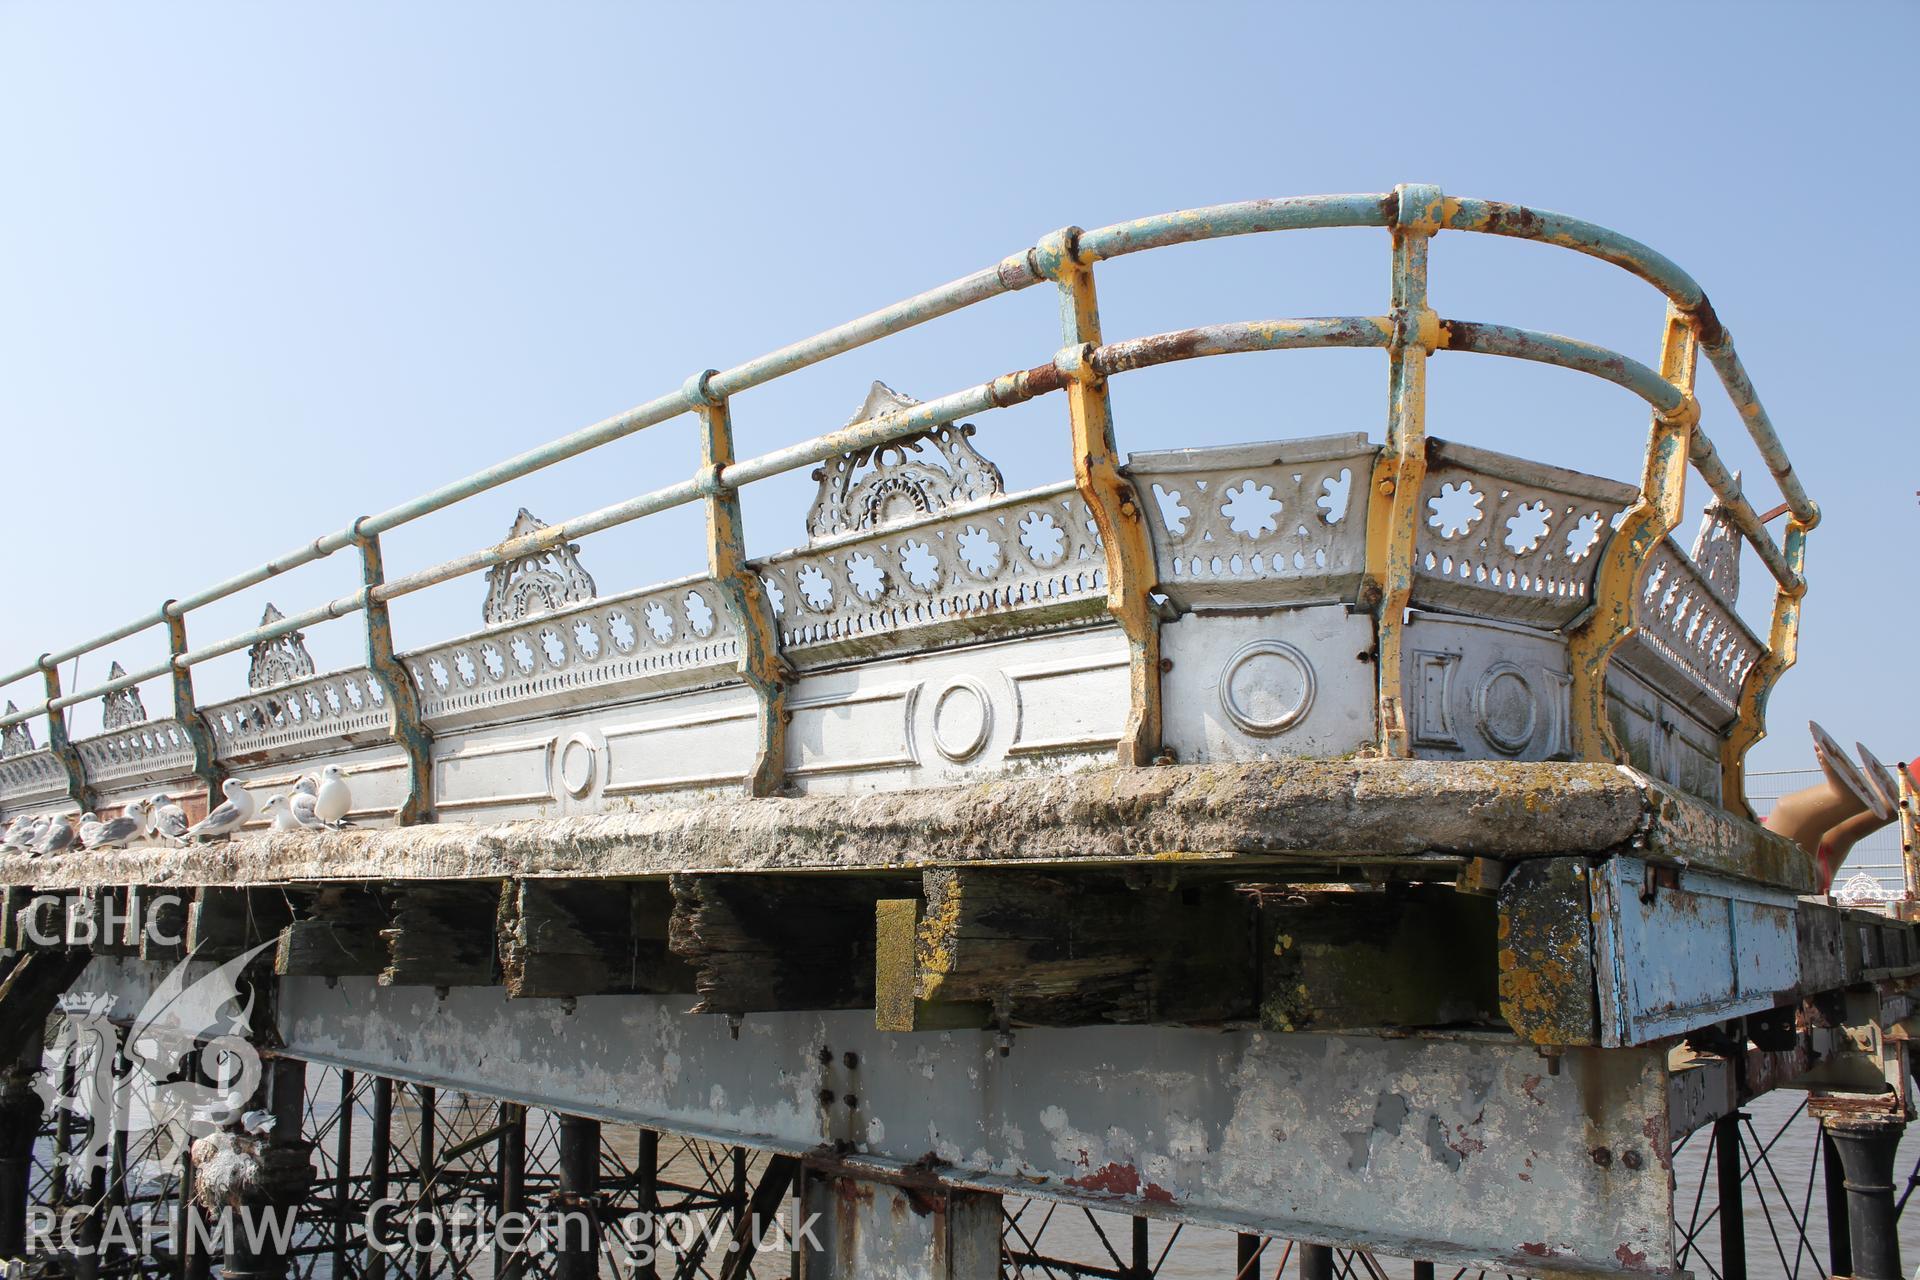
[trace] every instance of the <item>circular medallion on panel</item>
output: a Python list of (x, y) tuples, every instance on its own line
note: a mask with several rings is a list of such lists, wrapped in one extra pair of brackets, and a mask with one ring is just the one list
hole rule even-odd
[(1306, 655), (1294, 645), (1278, 640), (1259, 639), (1242, 646), (1224, 664), (1218, 686), (1221, 706), (1228, 719), (1246, 733), (1258, 736), (1273, 736), (1284, 732), (1301, 722), (1310, 710), (1317, 690), (1314, 669)]
[(994, 718), (994, 702), (985, 685), (970, 677), (962, 677), (949, 683), (934, 699), (931, 717), (931, 734), (935, 748), (949, 761), (963, 763), (973, 760), (982, 752), (991, 736)]
[(1474, 714), (1479, 731), (1492, 748), (1505, 754), (1516, 755), (1526, 750), (1534, 738), (1538, 717), (1537, 701), (1533, 685), (1516, 664), (1503, 661), (1492, 664), (1480, 679), (1474, 695)]
[(584, 734), (575, 734), (562, 745), (559, 752), (558, 774), (561, 785), (569, 795), (577, 799), (585, 796), (591, 791), (596, 781), (598, 764), (596, 750), (590, 738)]

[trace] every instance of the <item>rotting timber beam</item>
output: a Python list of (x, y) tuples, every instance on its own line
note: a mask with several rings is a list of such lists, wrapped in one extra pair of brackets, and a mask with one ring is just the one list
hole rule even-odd
[(1262, 965), (1259, 1022), (1264, 1029), (1280, 1031), (1434, 1027), (1498, 1022), (1496, 910), (1492, 901), (1435, 885), (1392, 885), (1377, 891), (1283, 889), (1260, 896), (1259, 943)]
[(1547, 859), (1516, 864), (1498, 890), (1498, 990), (1501, 1013), (1519, 1039), (1548, 1047), (1599, 1044), (1599, 1011), (1588, 867), (1582, 859)]
[(23, 953), (14, 959), (0, 983), (0, 1045), (24, 1045), (29, 1034), (42, 1028), (62, 995), (68, 990), (90, 961), (91, 953), (82, 947), (68, 950), (48, 950)]
[(666, 881), (609, 882), (522, 880), (508, 882), (501, 892), (498, 923), (499, 950), (506, 993), (510, 998), (567, 997), (607, 993), (692, 993), (695, 989), (693, 968), (668, 949), (668, 934), (675, 899)]
[(884, 897), (897, 897), (912, 884), (897, 878), (865, 877), (728, 875), (672, 877), (674, 909), (669, 928), (670, 951), (694, 969), (694, 988), (700, 998), (693, 1011), (734, 1016), (752, 1012), (872, 1008), (874, 1001), (875, 902)]
[(390, 954), (380, 931), (389, 922), (389, 913), (374, 891), (361, 886), (329, 885), (312, 892), (310, 901), (296, 908), (296, 917), (279, 934), (274, 960), (274, 972), (280, 976), (310, 976), (330, 978), (377, 975), (387, 966)]
[[(898, 967), (899, 951), (886, 948), (894, 968), (876, 973), (878, 1023), (882, 1030), (913, 1030), (936, 1022), (961, 1026), (971, 1008), (975, 1026), (988, 1025), (978, 1014), (1022, 1025), (1071, 1026), (1108, 1022), (1193, 1024), (1248, 1020), (1255, 1010), (1254, 911), (1252, 900), (1229, 883), (1176, 884), (1170, 867), (1159, 867), (1157, 875), (1135, 876), (1094, 871), (1048, 873), (993, 869), (928, 871), (923, 878), (925, 902), (918, 919), (910, 967)], [(890, 912), (903, 909), (886, 905), (879, 910), (882, 929)]]
[(892, 900), (879, 903), (875, 1021), (882, 1031), (907, 1031), (1007, 1025), (1064, 1027), (1107, 1024), (1256, 1025), (1281, 1031), (1435, 1027), (1497, 1021), (1494, 906), (1440, 886), (1395, 884), (1382, 889), (1336, 885), (1302, 888), (1175, 875), (1165, 866), (1150, 874), (1089, 871), (1050, 874), (993, 869), (926, 872), (924, 900)]
[(378, 932), (387, 945), (387, 962), (376, 980), (383, 986), (419, 985), (439, 988), (494, 985), (498, 980), (495, 922), (501, 887), (496, 881), (417, 883), (392, 890), (393, 907), (389, 925)]
[(289, 895), (281, 888), (241, 889), (210, 888), (199, 891), (187, 912), (186, 949), (198, 959), (221, 961), (233, 959), (252, 947), (275, 938), (292, 921), (294, 908)]

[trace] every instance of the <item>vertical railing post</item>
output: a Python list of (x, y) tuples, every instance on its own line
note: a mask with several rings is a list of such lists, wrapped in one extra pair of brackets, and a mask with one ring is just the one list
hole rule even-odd
[(192, 751), (194, 775), (206, 789), (207, 808), (209, 812), (221, 802), (220, 789), (225, 777), (209, 725), (198, 709), (191, 667), (180, 660), (188, 652), (184, 613), (176, 609), (176, 601), (170, 599), (161, 608), (166, 623), (171, 664), (171, 687), (173, 699), (173, 718), (187, 738)]
[(375, 596), (374, 589), (384, 583), (384, 564), (378, 535), (361, 531), (364, 518), (356, 522), (354, 539), (361, 555), (363, 608), (366, 631), (367, 665), (385, 688), (391, 719), (391, 737), (404, 753), (407, 765), (407, 792), (395, 815), (396, 825), (407, 826), (431, 819), (432, 803), (431, 735), (422, 722), (417, 686), (395, 654), (388, 604)]
[(716, 371), (710, 369), (688, 380), (685, 393), (701, 422), (701, 486), (704, 497), (708, 570), (739, 638), (738, 672), (757, 698), (759, 713), (756, 757), (745, 785), (750, 796), (776, 795), (785, 784), (787, 707), (785, 698), (793, 676), (781, 652), (777, 622), (762, 578), (746, 563), (739, 491), (726, 487), (721, 474), (735, 459), (729, 400), (713, 391), (710, 382)]
[(1151, 593), (1157, 585), (1157, 569), (1150, 534), (1137, 492), (1123, 471), (1113, 426), (1107, 380), (1094, 369), (1088, 355), (1103, 341), (1091, 261), (1080, 257), (1081, 228), (1069, 227), (1042, 238), (1031, 254), (1035, 272), (1059, 285), (1064, 344), (1060, 359), (1066, 377), (1076, 483), (1103, 541), (1108, 610), (1121, 627), (1129, 648), (1130, 712), (1116, 751), (1122, 765), (1147, 765), (1162, 758), (1161, 669), (1159, 618)]
[[(1796, 661), (1802, 596), (1777, 586), (1767, 651), (1752, 664), (1742, 681), (1735, 722), (1722, 744), (1721, 762), (1722, 807), (1753, 816), (1745, 791), (1745, 759), (1752, 746), (1765, 736), (1765, 709), (1773, 686)], [(1782, 541), (1782, 554), (1795, 576), (1804, 580), (1805, 542), (1810, 526), (1789, 514)]]
[(1663, 338), (1660, 374), (1684, 395), (1679, 409), (1653, 414), (1638, 497), (1622, 514), (1595, 567), (1590, 608), (1569, 634), (1570, 746), (1577, 759), (1631, 763), (1626, 748), (1613, 732), (1608, 711), (1607, 675), (1614, 652), (1635, 630), (1635, 606), (1655, 548), (1677, 525), (1682, 515), (1690, 446), (1699, 411), (1693, 392), (1698, 342), (1692, 319), (1670, 306)]
[(1392, 232), (1391, 338), (1389, 344), (1389, 398), (1386, 441), (1374, 473), (1369, 499), (1367, 575), (1361, 603), (1371, 603), (1375, 619), (1375, 653), (1379, 739), (1383, 755), (1400, 758), (1411, 754), (1411, 739), (1405, 703), (1402, 638), (1413, 585), (1415, 548), (1421, 515), (1420, 499), (1426, 476), (1425, 406), (1428, 356), (1441, 340), (1438, 319), (1428, 304), (1428, 260), (1431, 239), (1443, 222), (1444, 198), (1438, 186), (1405, 184), (1397, 187)]
[(52, 708), (51, 703), (60, 697), (62, 688), (57, 665), (44, 653), (39, 660), (49, 707), (47, 714), (50, 752), (66, 776), (68, 797), (82, 812), (94, 810), (96, 804), (94, 792), (86, 780), (84, 766), (68, 735), (64, 709)]

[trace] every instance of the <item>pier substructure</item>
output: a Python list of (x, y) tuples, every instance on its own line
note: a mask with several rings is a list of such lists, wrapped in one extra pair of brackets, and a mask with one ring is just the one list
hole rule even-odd
[[(1903, 1280), (1895, 1183), (1895, 1157), (1907, 1123), (1899, 1115), (1862, 1113), (1855, 1099), (1816, 1099), (1811, 1105), (1841, 1166), (1849, 1271), (1838, 1270), (1842, 1258), (1834, 1257), (1835, 1275), (1850, 1275), (1856, 1280)], [(1835, 1205), (1829, 1200), (1829, 1214), (1835, 1213)]]
[(801, 1215), (816, 1222), (815, 1230), (801, 1243), (799, 1280), (833, 1280), (854, 1275), (878, 1280), (997, 1280), (1001, 1273), (1002, 1197), (993, 1193), (944, 1187), (934, 1180), (876, 1170), (806, 1173), (801, 1188)]
[(29, 1034), (17, 1057), (0, 1068), (0, 1258), (20, 1257), (24, 1253), (34, 1145), (41, 1131), (43, 1109), (41, 1097), (32, 1088), (32, 1073), (39, 1067), (43, 1037), (37, 1029)]

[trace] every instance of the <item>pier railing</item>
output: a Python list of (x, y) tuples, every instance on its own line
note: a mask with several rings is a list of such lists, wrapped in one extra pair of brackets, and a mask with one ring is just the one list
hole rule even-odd
[[(223, 581), (166, 602), (96, 637), (52, 651), (0, 679), (0, 685), (41, 676), (44, 700), (0, 718), (0, 730), (46, 718), (48, 765), (64, 773), (67, 793), (84, 806), (100, 763), (68, 740), (63, 709), (165, 677), (171, 683), (178, 740), (170, 744), (211, 787), (221, 774), (216, 744), (192, 685), (196, 665), (357, 612), (365, 617), (367, 666), (383, 687), (366, 690), (409, 759), (410, 786), (397, 820), (416, 821), (428, 808), (428, 758), (419, 685), (393, 653), (389, 602), (451, 579), (563, 549), (574, 539), (693, 502), (705, 507), (707, 569), (738, 642), (738, 671), (759, 699), (759, 758), (748, 784), (758, 794), (777, 786), (789, 675), (763, 571), (743, 557), (739, 492), (745, 485), (1053, 393), (1065, 394), (1076, 488), (1098, 537), (1107, 607), (1127, 638), (1131, 709), (1118, 751), (1123, 763), (1145, 764), (1160, 755), (1159, 561), (1139, 497), (1116, 446), (1108, 402), (1109, 380), (1133, 369), (1231, 353), (1338, 347), (1378, 348), (1388, 355), (1390, 404), (1385, 443), (1367, 480), (1367, 531), (1358, 601), (1375, 619), (1379, 750), (1402, 757), (1411, 751), (1400, 647), (1406, 611), (1415, 594), (1429, 457), (1425, 426), (1425, 362), (1436, 352), (1467, 352), (1554, 364), (1615, 383), (1647, 401), (1652, 419), (1639, 486), (1616, 514), (1585, 601), (1563, 623), (1569, 642), (1569, 755), (1588, 760), (1627, 759), (1608, 717), (1606, 673), (1613, 653), (1637, 628), (1636, 605), (1677, 524), (1688, 465), (1712, 487), (1726, 521), (1757, 554), (1777, 583), (1766, 649), (1721, 667), (1736, 714), (1722, 742), (1720, 792), (1728, 808), (1741, 808), (1743, 756), (1762, 733), (1767, 693), (1795, 657), (1806, 535), (1819, 520), (1726, 330), (1699, 284), (1673, 262), (1637, 241), (1580, 219), (1502, 202), (1446, 196), (1433, 186), (1403, 185), (1390, 193), (1259, 200), (1187, 210), (1089, 230), (1068, 227), (991, 266), (732, 368), (699, 372), (674, 391), (341, 528)], [(1379, 227), (1391, 233), (1391, 306), (1379, 315), (1234, 322), (1110, 342), (1101, 327), (1093, 274), (1097, 262), (1173, 245), (1242, 235), (1339, 227)], [(1048, 282), (1060, 292), (1063, 346), (1039, 363), (753, 457), (735, 458), (730, 404), (738, 393), (989, 299)], [(1437, 316), (1426, 298), (1429, 244), (1443, 230), (1536, 240), (1610, 262), (1655, 286), (1669, 302), (1658, 369), (1569, 336)], [(383, 534), (684, 413), (700, 422), (700, 462), (689, 478), (409, 573), (388, 575), (381, 555)], [(215, 642), (189, 645), (186, 624), (192, 612), (315, 561), (351, 550), (360, 559), (360, 589)], [(1787, 526), (1777, 541), (1700, 424), (1694, 371), (1704, 353), (1778, 486)], [(167, 661), (76, 690), (62, 689), (59, 664), (157, 627), (166, 629)]]

